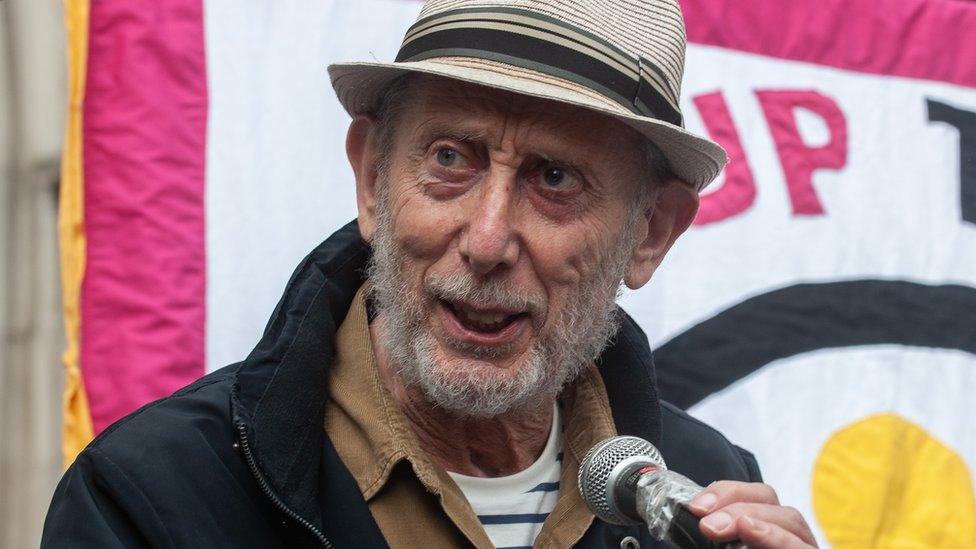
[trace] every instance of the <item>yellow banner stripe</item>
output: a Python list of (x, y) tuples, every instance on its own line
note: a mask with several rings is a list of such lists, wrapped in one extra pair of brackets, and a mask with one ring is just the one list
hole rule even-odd
[(88, 0), (64, 0), (67, 37), (69, 103), (65, 139), (62, 157), (59, 214), (59, 238), (64, 320), (68, 346), (61, 357), (67, 373), (63, 403), (64, 421), (62, 435), (62, 450), (65, 467), (71, 464), (77, 455), (93, 438), (93, 427), (79, 362), (80, 326), (80, 297), (86, 259), (86, 241), (84, 229), (83, 131), (82, 120), (87, 61), (90, 4)]

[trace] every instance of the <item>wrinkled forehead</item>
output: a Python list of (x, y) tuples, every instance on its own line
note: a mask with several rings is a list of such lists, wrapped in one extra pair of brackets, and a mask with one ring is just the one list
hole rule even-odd
[(588, 151), (594, 155), (606, 150), (620, 155), (623, 148), (639, 154), (642, 137), (631, 128), (608, 116), (581, 107), (450, 79), (426, 76), (411, 77), (407, 91), (403, 98), (401, 122), (415, 132), (435, 127), (450, 126), (490, 141), (507, 138), (545, 142), (557, 146)]

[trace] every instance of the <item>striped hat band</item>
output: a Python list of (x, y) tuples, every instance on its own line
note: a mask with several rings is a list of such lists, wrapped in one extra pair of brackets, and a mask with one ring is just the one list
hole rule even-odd
[(661, 69), (647, 58), (627, 52), (605, 39), (567, 22), (531, 10), (502, 7), (469, 7), (440, 12), (418, 20), (408, 31), (395, 61), (400, 62), (421, 61), (444, 57), (470, 57), (505, 63), (571, 81), (600, 93), (634, 114), (660, 120), (678, 126), (683, 126), (676, 93)]

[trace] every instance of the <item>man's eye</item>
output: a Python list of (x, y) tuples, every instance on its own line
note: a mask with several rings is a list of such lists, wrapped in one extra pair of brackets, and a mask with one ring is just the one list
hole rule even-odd
[(437, 162), (443, 167), (452, 168), (458, 167), (463, 161), (459, 152), (453, 149), (447, 148), (437, 150), (436, 157)]
[(576, 176), (568, 169), (557, 166), (547, 166), (542, 168), (538, 174), (541, 182), (545, 187), (556, 190), (565, 190), (574, 187), (577, 182)]
[(565, 170), (558, 168), (548, 168), (543, 171), (543, 180), (546, 185), (554, 187), (558, 187), (563, 185), (569, 177)]

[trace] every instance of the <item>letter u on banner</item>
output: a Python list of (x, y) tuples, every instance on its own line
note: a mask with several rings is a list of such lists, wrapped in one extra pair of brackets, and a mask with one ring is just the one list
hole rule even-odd
[(702, 196), (699, 212), (694, 222), (695, 225), (703, 225), (722, 221), (743, 213), (753, 205), (756, 197), (756, 187), (753, 174), (727, 104), (720, 91), (695, 97), (694, 102), (699, 111), (710, 137), (723, 146), (727, 152), (730, 160), (724, 171), (724, 181), (718, 189)]

